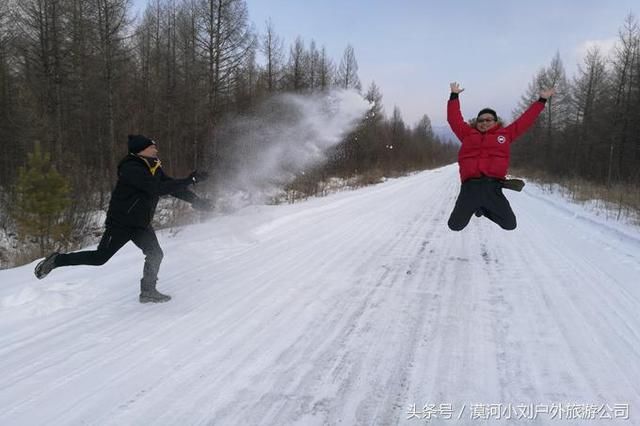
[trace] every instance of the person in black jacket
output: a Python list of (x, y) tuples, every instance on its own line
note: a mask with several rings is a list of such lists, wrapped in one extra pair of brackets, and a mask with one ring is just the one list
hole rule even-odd
[(103, 265), (121, 248), (130, 240), (145, 253), (145, 260), (141, 282), (141, 291), (139, 299), (141, 303), (154, 303), (170, 301), (171, 297), (156, 290), (157, 275), (164, 255), (151, 224), (160, 195), (170, 195), (191, 203), (192, 207), (201, 210), (211, 210), (210, 200), (200, 198), (187, 188), (191, 185), (203, 181), (208, 177), (206, 173), (194, 171), (185, 179), (175, 179), (168, 176), (162, 170), (160, 161), (157, 156), (158, 150), (154, 141), (142, 135), (129, 135), (128, 142), (129, 154), (121, 160), (118, 166), (118, 180), (112, 194), (105, 224), (106, 228), (96, 251), (83, 251), (67, 254), (54, 252), (41, 261), (35, 268), (35, 276), (41, 280), (57, 267), (75, 265)]

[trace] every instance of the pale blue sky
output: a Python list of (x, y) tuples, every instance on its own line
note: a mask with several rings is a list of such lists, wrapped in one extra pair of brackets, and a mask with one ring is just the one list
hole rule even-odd
[(246, 0), (251, 20), (260, 32), (264, 31), (266, 20), (271, 17), (276, 33), (284, 39), (286, 51), (299, 34), (307, 45), (313, 38), (318, 46), (324, 45), (332, 58), (338, 63), (348, 42), (354, 47), (364, 90), (374, 80), (384, 95), (385, 111), (390, 114), (395, 104), (399, 107), (406, 122), (412, 125), (426, 112), (435, 125), (445, 125), (445, 107), (450, 81), (460, 81), (466, 89), (462, 96), (463, 115), (470, 116), (485, 106), (492, 106), (502, 115), (509, 118), (536, 71), (549, 64), (555, 53), (559, 51), (569, 76), (573, 75), (587, 43), (598, 43), (608, 47), (615, 40), (627, 14), (640, 12), (637, 0), (594, 1), (590, 0), (485, 1), (371, 0)]

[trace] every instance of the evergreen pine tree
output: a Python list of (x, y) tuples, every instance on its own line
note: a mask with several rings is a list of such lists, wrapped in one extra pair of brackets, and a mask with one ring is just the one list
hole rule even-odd
[(12, 207), (12, 212), (20, 234), (23, 239), (31, 237), (35, 238), (39, 245), (42, 256), (57, 243), (64, 242), (69, 236), (71, 229), (69, 225), (62, 222), (63, 213), (70, 203), (69, 196), (69, 182), (54, 169), (49, 153), (43, 153), (39, 143), (36, 143), (34, 152), (29, 154), (27, 165), (20, 168), (18, 180), (15, 186), (15, 199)]

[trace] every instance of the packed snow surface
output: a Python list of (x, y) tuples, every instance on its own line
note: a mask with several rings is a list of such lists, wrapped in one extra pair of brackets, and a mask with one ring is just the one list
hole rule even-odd
[[(0, 272), (0, 425), (128, 424), (143, 425), (266, 425), (575, 424), (640, 424), (640, 231), (630, 226), (615, 227), (529, 185), (522, 193), (506, 192), (518, 217), (518, 229), (508, 233), (484, 218), (473, 217), (468, 227), (457, 234), (445, 226), (460, 185), (455, 165), (357, 190), (285, 206), (255, 206), (159, 236), (165, 255), (158, 288), (174, 296), (168, 304), (142, 305), (136, 300), (144, 256), (130, 243), (104, 266), (59, 268), (40, 282), (33, 275), (34, 264)], [(578, 419), (578, 411), (598, 408), (594, 420)]]

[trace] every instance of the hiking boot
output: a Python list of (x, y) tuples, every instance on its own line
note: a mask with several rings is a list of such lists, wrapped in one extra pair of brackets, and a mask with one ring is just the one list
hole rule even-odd
[(155, 289), (151, 290), (141, 291), (139, 298), (140, 303), (162, 303), (167, 302), (171, 300), (171, 296), (167, 295), (161, 293)]
[(156, 281), (146, 282), (141, 279), (141, 292), (139, 298), (140, 303), (162, 303), (167, 302), (171, 300), (171, 296), (160, 293), (156, 288)]
[(55, 264), (55, 260), (59, 253), (55, 252), (49, 255), (44, 259), (37, 264), (34, 271), (35, 275), (38, 279), (42, 279), (48, 275), (56, 266)]

